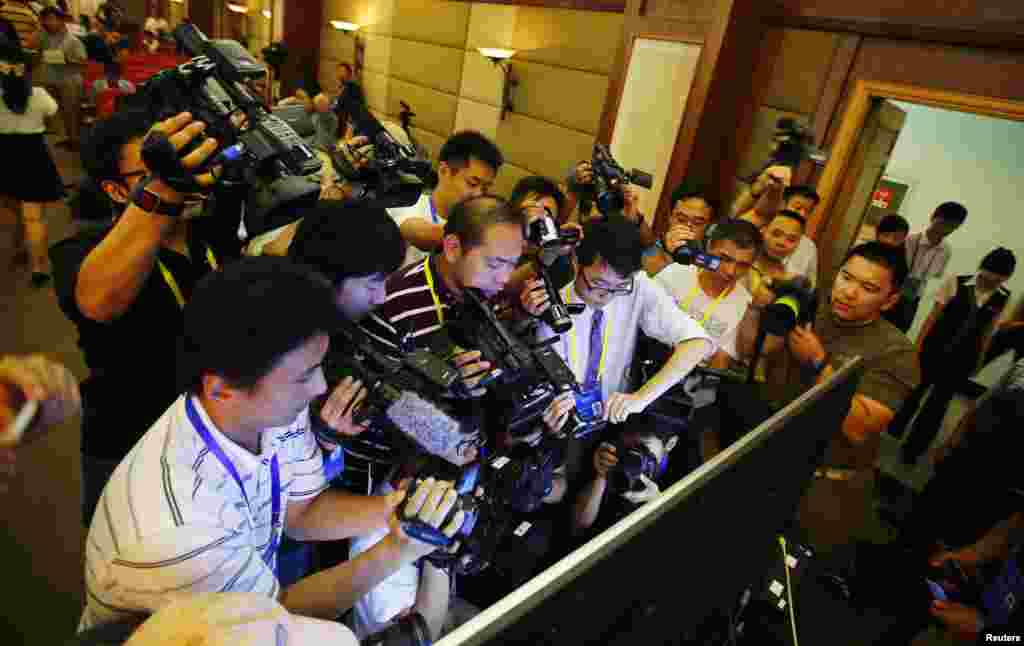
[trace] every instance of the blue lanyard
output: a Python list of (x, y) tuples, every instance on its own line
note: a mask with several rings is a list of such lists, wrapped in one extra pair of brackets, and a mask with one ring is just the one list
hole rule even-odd
[(428, 202), (430, 209), (432, 222), (435, 224), (439, 223), (439, 219), (432, 195), (428, 197)]
[[(237, 483), (251, 515), (252, 509), (241, 479), (234, 465), (225, 454), (205, 425), (195, 408), (191, 397), (186, 397), (186, 410), (187, 416), (209, 451), (215, 456)], [(277, 569), (274, 558), (280, 538), (277, 530), (280, 525), (281, 505), (281, 490), (278, 458), (275, 453), (271, 461), (272, 505), (271, 538), (263, 555), (263, 560), (272, 571), (277, 575)]]

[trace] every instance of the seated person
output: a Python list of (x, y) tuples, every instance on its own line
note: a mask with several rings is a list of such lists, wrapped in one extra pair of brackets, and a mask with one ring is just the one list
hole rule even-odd
[(606, 439), (599, 444), (593, 455), (593, 477), (581, 490), (574, 503), (572, 528), (574, 535), (584, 541), (603, 531), (644, 503), (659, 495), (661, 490), (655, 478), (661, 478), (667, 471), (670, 454), (680, 439), (675, 434), (660, 432), (652, 420), (648, 419), (632, 426), (617, 438), (620, 448), (644, 453), (648, 462), (656, 466), (653, 478), (645, 471), (630, 483), (620, 470), (620, 458), (616, 445)]
[[(251, 591), (278, 600), (292, 613), (334, 620), (377, 583), (402, 567), (432, 552), (434, 548), (406, 535), (396, 514), (405, 491), (382, 497), (359, 496), (327, 488), (322, 455), (310, 428), (309, 402), (327, 392), (321, 367), (339, 314), (331, 284), (307, 269), (281, 258), (248, 258), (231, 264), (201, 280), (185, 309), (180, 377), (186, 390), (140, 440), (116, 470), (103, 493), (87, 540), (86, 573), (88, 600), (79, 630), (148, 613), (183, 595), (204, 592)], [(359, 557), (282, 588), (278, 580), (278, 547), (283, 533), (303, 541), (338, 540), (382, 528), (389, 527), (387, 538)], [(403, 519), (420, 518), (438, 528), (456, 500), (450, 483), (435, 481), (422, 488), (398, 511)], [(338, 408), (320, 416), (332, 429), (350, 425), (352, 413)], [(464, 516), (459, 511), (442, 529), (451, 537), (460, 529)], [(302, 311), (303, 316), (272, 315)]]
[[(856, 607), (879, 609), (895, 619), (873, 643), (909, 646), (919, 633), (936, 620), (958, 643), (982, 644), (992, 642), (991, 636), (1019, 635), (1024, 622), (1019, 601), (1024, 595), (1024, 579), (1021, 575), (1021, 531), (1024, 527), (1024, 513), (1018, 511), (993, 526), (977, 541), (954, 551), (939, 548), (926, 559), (904, 552), (899, 544), (863, 544), (858, 546), (853, 575), (848, 581), (851, 600)], [(957, 564), (964, 580), (957, 573), (952, 581), (944, 577), (949, 561)], [(950, 524), (956, 524), (955, 516), (946, 520)]]
[(863, 359), (864, 373), (842, 426), (834, 435), (823, 462), (801, 505), (800, 522), (809, 533), (812, 544), (821, 552), (849, 543), (850, 537), (865, 521), (870, 505), (874, 464), (878, 454), (879, 436), (919, 382), (920, 377), (913, 346), (907, 338), (890, 323), (881, 318), (881, 314), (896, 303), (908, 269), (901, 252), (874, 241), (851, 249), (831, 287), (830, 297), (821, 302), (814, 323), (795, 327), (786, 340), (789, 356), (797, 365), (790, 386), (794, 394), (826, 378), (849, 359), (859, 356)]
[(702, 190), (693, 188), (682, 182), (675, 190), (671, 197), (672, 207), (664, 235), (644, 251), (643, 266), (648, 275), (653, 277), (672, 262), (672, 255), (680, 245), (687, 241), (704, 240), (706, 228), (716, 220), (716, 209), (712, 202)]
[(441, 148), (437, 168), (438, 182), (432, 192), (424, 192), (413, 206), (388, 209), (390, 213), (400, 227), (403, 236), (409, 244), (404, 266), (423, 259), (430, 253), (441, 248), (445, 225), (453, 205), (469, 198), (485, 195), (489, 192), (494, 180), (504, 161), (502, 154), (495, 144), (477, 131), (462, 131), (452, 135)]

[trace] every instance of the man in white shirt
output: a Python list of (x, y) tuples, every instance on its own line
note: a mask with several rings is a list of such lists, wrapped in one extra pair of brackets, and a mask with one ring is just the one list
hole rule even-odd
[(388, 209), (391, 215), (399, 226), (403, 236), (409, 245), (403, 266), (407, 266), (426, 257), (429, 253), (440, 248), (444, 235), (444, 225), (451, 207), (465, 199), (488, 194), (496, 175), (503, 163), (503, 157), (497, 146), (483, 135), (474, 131), (462, 131), (451, 136), (442, 147), (439, 154), (438, 183), (432, 193), (424, 192), (416, 203), (409, 207)]
[(741, 359), (737, 346), (737, 333), (753, 297), (741, 281), (750, 270), (762, 246), (762, 238), (759, 231), (751, 223), (740, 220), (728, 220), (716, 225), (708, 237), (707, 252), (720, 259), (721, 263), (717, 272), (691, 265), (671, 264), (656, 275), (655, 280), (665, 287), (682, 310), (701, 324), (715, 343), (716, 350), (709, 364), (716, 368), (728, 368), (730, 359)]
[[(594, 402), (593, 411), (600, 410), (603, 419), (613, 424), (622, 424), (632, 415), (643, 412), (650, 404), (690, 373), (695, 366), (712, 354), (714, 347), (711, 337), (698, 322), (680, 310), (670, 295), (640, 269), (644, 246), (638, 227), (621, 216), (611, 216), (604, 220), (590, 222), (584, 228), (583, 239), (576, 251), (576, 277), (561, 293), (566, 304), (583, 304), (583, 312), (573, 316), (573, 327), (554, 346), (580, 382), (586, 397)], [(641, 329), (648, 336), (672, 348), (672, 354), (665, 366), (646, 383), (634, 390), (629, 382), (629, 373)], [(568, 480), (573, 482), (588, 450), (571, 442), (567, 462)], [(540, 341), (556, 335), (545, 323), (539, 329)]]
[[(334, 620), (368, 590), (401, 567), (430, 553), (435, 548), (407, 537), (400, 525), (415, 518), (438, 528), (451, 511), (456, 495), (450, 483), (429, 480), (403, 508), (401, 523), (395, 513), (405, 491), (386, 496), (364, 497), (327, 489), (321, 451), (310, 429), (309, 402), (327, 391), (321, 366), (338, 313), (331, 284), (307, 270), (282, 258), (248, 258), (211, 274), (198, 285), (186, 309), (179, 377), (186, 389), (118, 466), (101, 496), (86, 547), (87, 604), (79, 630), (151, 613), (173, 600), (204, 592), (250, 591), (278, 600), (292, 613)], [(371, 531), (388, 526), (387, 537), (358, 558), (323, 571), (282, 589), (277, 578), (277, 549), (283, 533), (302, 541), (338, 540)], [(325, 423), (341, 433), (358, 432), (350, 412), (333, 403), (350, 395), (342, 385), (330, 395), (321, 415)], [(442, 530), (450, 537), (461, 527), (464, 516), (458, 511)]]
[(951, 246), (944, 240), (962, 225), (966, 219), (968, 212), (964, 206), (955, 202), (945, 202), (937, 207), (931, 217), (931, 222), (925, 231), (912, 234), (907, 237), (904, 245), (908, 267), (910, 272), (904, 286), (901, 299), (888, 319), (904, 332), (908, 331), (912, 326), (928, 281), (933, 278), (941, 278), (952, 256)]

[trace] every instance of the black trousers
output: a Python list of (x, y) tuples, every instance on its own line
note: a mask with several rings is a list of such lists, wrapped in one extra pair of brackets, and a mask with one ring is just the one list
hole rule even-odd
[(957, 392), (965, 377), (964, 373), (950, 369), (950, 376), (943, 376), (933, 380), (929, 379), (934, 373), (923, 378), (921, 384), (915, 388), (911, 395), (905, 402), (889, 426), (889, 433), (898, 437), (903, 436), (907, 427), (930, 388), (931, 392), (917, 417), (901, 450), (905, 461), (915, 461), (925, 452), (940, 430), (950, 403)]
[(883, 313), (883, 317), (905, 333), (911, 328), (920, 304), (920, 300), (913, 300), (901, 295), (900, 299), (895, 306)]

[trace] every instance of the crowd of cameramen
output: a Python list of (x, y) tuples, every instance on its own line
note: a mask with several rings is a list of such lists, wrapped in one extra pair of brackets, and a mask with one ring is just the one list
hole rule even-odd
[[(82, 144), (82, 164), (102, 198), (85, 205), (95, 226), (53, 246), (50, 252), (59, 307), (75, 325), (90, 374), (78, 387), (64, 368), (37, 356), (0, 361), (0, 428), (9, 425), (25, 400), (43, 402), (25, 438), (82, 410), (82, 511), (89, 530), (86, 546), (86, 602), (77, 643), (146, 643), (238, 625), (236, 635), (276, 630), (351, 643), (400, 625), (437, 639), (527, 581), (547, 565), (636, 509), (757, 425), (783, 404), (860, 355), (865, 374), (800, 506), (799, 524), (818, 551), (854, 544), (869, 514), (882, 430), (909, 423), (929, 384), (935, 387), (903, 453), (915, 458), (927, 448), (958, 385), (939, 365), (940, 348), (958, 347), (957, 364), (966, 375), (997, 348), (1018, 346), (1003, 284), (1015, 270), (1012, 252), (998, 248), (982, 260), (978, 274), (947, 279), (915, 348), (891, 313), (917, 308), (925, 281), (941, 275), (951, 253), (943, 241), (967, 216), (960, 205), (940, 205), (927, 232), (913, 235), (897, 215), (877, 225), (877, 239), (853, 247), (834, 278), (788, 329), (764, 334), (763, 318), (782, 290), (811, 289), (818, 282), (817, 249), (805, 230), (820, 199), (812, 187), (792, 185), (793, 167), (769, 165), (729, 208), (696, 184), (678, 186), (660, 231), (629, 185), (622, 189), (622, 209), (602, 209), (593, 192), (597, 169), (583, 160), (561, 178), (525, 177), (505, 200), (491, 191), (504, 159), (497, 145), (473, 130), (454, 133), (437, 154), (436, 183), (411, 206), (384, 210), (350, 200), (343, 176), (326, 181), (320, 200), (260, 244), (243, 248), (236, 235), (240, 216), (222, 199), (214, 216), (196, 217), (198, 199), (146, 168), (141, 151), (146, 137), (166, 136), (201, 187), (216, 185), (216, 171), (203, 165), (220, 147), (187, 112), (154, 124), (145, 112), (128, 109), (96, 124)], [(929, 614), (970, 640), (1013, 620), (1021, 585), (1015, 563), (1019, 509), (1011, 452), (1024, 384), (1019, 363), (933, 459), (945, 464), (898, 549), (921, 566), (908, 568), (905, 591), (884, 600), (910, 619), (884, 643), (907, 643)], [(567, 367), (579, 388), (557, 394), (524, 427), (504, 425), (509, 375), (457, 328), (459, 315), (479, 301), (529, 345), (549, 347)], [(437, 404), (471, 428), (454, 445), (439, 427), (401, 437), (400, 402), (380, 411), (379, 385), (336, 357), (355, 353), (354, 338), (365, 340), (392, 362), (418, 350), (440, 358), (454, 371), (453, 387)], [(486, 557), (467, 552), (469, 511), (458, 479), (468, 464), (500, 471), (509, 460), (527, 461)], [(972, 570), (996, 558), (1008, 564), (990, 577), (1006, 591), (933, 602), (914, 575), (930, 560), (934, 568), (951, 559)], [(1007, 465), (1004, 478), (974, 485), (973, 495), (987, 503), (963, 523), (940, 513), (948, 491), (984, 457)], [(331, 149), (366, 145), (338, 113), (333, 113)], [(870, 567), (842, 579), (846, 590), (870, 590)], [(571, 319), (571, 329), (560, 334), (551, 313), (555, 294)], [(370, 445), (391, 444), (386, 459), (365, 456)], [(351, 69), (339, 68), (339, 92), (350, 86)], [(0, 454), (9, 469), (17, 456), (12, 445)], [(309, 109), (331, 113), (320, 94)]]

